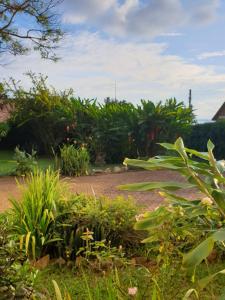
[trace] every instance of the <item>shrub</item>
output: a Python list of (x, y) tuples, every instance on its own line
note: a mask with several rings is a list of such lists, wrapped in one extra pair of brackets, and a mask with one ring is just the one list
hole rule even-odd
[(143, 235), (133, 229), (135, 222), (135, 217), (138, 213), (138, 209), (134, 202), (129, 198), (118, 197), (112, 200), (104, 197), (97, 198), (92, 196), (78, 195), (72, 195), (67, 192), (64, 184), (59, 181), (59, 174), (50, 170), (45, 172), (37, 170), (34, 173), (27, 177), (25, 186), (21, 186), (22, 192), (22, 197), (21, 201), (11, 200), (13, 207), (11, 211), (12, 229), (20, 240), (20, 243), (28, 256), (32, 258), (38, 258), (48, 254), (52, 257), (57, 257), (61, 256), (68, 259), (75, 258), (80, 248), (84, 246), (84, 241), (81, 236), (88, 230), (93, 232), (93, 241), (101, 241), (105, 240), (106, 245), (117, 247), (121, 245), (128, 248), (137, 247)]
[(201, 152), (207, 151), (207, 147), (206, 146), (209, 139), (216, 145), (214, 153), (216, 158), (219, 159), (224, 159), (225, 157), (225, 142), (224, 144), (225, 136), (225, 121), (223, 120), (219, 120), (216, 122), (206, 123), (202, 124), (198, 124), (192, 127), (191, 133), (185, 138), (185, 141), (188, 147), (191, 148), (195, 149)]
[(49, 169), (45, 172), (37, 170), (32, 174), (30, 174), (26, 181), (26, 186), (20, 186), (22, 193), (22, 197), (21, 201), (11, 199), (12, 207), (11, 215), (12, 219), (14, 232), (19, 236), (21, 245), (23, 245), (26, 249), (26, 254), (31, 257), (36, 258), (40, 257), (45, 254), (45, 252), (49, 243), (53, 242), (54, 230), (57, 214), (57, 203), (64, 198), (64, 190), (63, 192), (64, 187), (60, 185), (58, 172), (54, 172)]
[(87, 150), (83, 147), (76, 149), (75, 146), (71, 145), (65, 145), (60, 149), (61, 161), (61, 171), (63, 175), (72, 176), (78, 176), (87, 175), (89, 170), (89, 163), (90, 159)]
[[(193, 237), (195, 242), (198, 239), (203, 241), (191, 250), (183, 255), (183, 267), (196, 269), (195, 268), (210, 255), (216, 242), (224, 251), (225, 229), (225, 194), (224, 161), (216, 161), (213, 154), (214, 146), (210, 140), (208, 141), (206, 154), (195, 150), (184, 147), (183, 141), (180, 137), (174, 144), (165, 143), (161, 145), (168, 150), (175, 152), (179, 156), (159, 156), (146, 161), (125, 159), (125, 163), (130, 165), (142, 167), (148, 170), (163, 169), (167, 169), (175, 171), (186, 177), (187, 182), (146, 182), (123, 186), (123, 189), (142, 191), (148, 191), (156, 189), (160, 189), (164, 192), (162, 194), (172, 207), (172, 217), (170, 208), (161, 207), (153, 212), (146, 213), (140, 221), (136, 225), (136, 229), (147, 230), (149, 233), (149, 237), (143, 241), (149, 243), (159, 242), (161, 250), (169, 243), (175, 246), (180, 239), (187, 241), (188, 236)], [(183, 198), (171, 192), (183, 188), (195, 188), (202, 193), (202, 197), (193, 201)], [(180, 217), (176, 217), (175, 227), (165, 232), (166, 236), (161, 242), (160, 235), (164, 235), (164, 230), (165, 225), (170, 224), (176, 210)], [(184, 243), (183, 244), (183, 250), (187, 250)], [(172, 233), (175, 229), (175, 234)]]
[(98, 198), (82, 195), (78, 195), (73, 197), (70, 201), (65, 202), (61, 202), (61, 218), (57, 219), (63, 226), (57, 226), (57, 235), (63, 239), (57, 243), (57, 250), (59, 255), (69, 258), (75, 258), (78, 250), (85, 245), (81, 237), (88, 230), (92, 232), (94, 241), (100, 241), (105, 240), (107, 245), (109, 242), (111, 246), (115, 246), (117, 247), (121, 245), (128, 248), (134, 247), (138, 248), (139, 243), (144, 236), (133, 229), (135, 222), (135, 217), (138, 213), (138, 209), (134, 202), (130, 199), (125, 199), (122, 197), (118, 197), (114, 199), (108, 199), (104, 197)]
[(15, 149), (15, 153), (14, 158), (16, 161), (17, 166), (16, 167), (15, 174), (18, 176), (26, 175), (34, 171), (34, 169), (37, 165), (36, 157), (36, 151), (32, 150), (31, 154), (24, 152), (26, 151), (21, 151), (17, 146)]
[(25, 262), (26, 259), (23, 254), (19, 249), (19, 246), (13, 238), (8, 229), (10, 226), (9, 221), (6, 215), (0, 214), (0, 299), (4, 300), (13, 299), (17, 299), (19, 296), (23, 299), (28, 299), (31, 295), (33, 291), (32, 288), (33, 279), (32, 281), (33, 274), (30, 267), (28, 272), (28, 266)]

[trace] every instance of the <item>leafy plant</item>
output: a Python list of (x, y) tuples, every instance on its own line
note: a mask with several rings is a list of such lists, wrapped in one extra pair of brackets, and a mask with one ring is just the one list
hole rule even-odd
[(63, 199), (65, 191), (64, 188), (59, 181), (59, 172), (54, 172), (49, 169), (45, 172), (37, 170), (32, 174), (31, 173), (25, 182), (26, 186), (18, 185), (22, 191), (22, 196), (21, 200), (11, 199), (12, 207), (11, 215), (13, 224), (13, 230), (20, 238), (20, 246), (25, 248), (26, 253), (29, 257), (38, 258), (44, 255), (47, 245), (55, 241), (54, 234), (54, 227), (57, 215), (57, 203)]
[(10, 129), (8, 123), (0, 123), (0, 140), (5, 137), (6, 137)]
[(58, 208), (62, 215), (57, 220), (58, 225), (54, 232), (63, 240), (56, 243), (55, 248), (57, 256), (62, 256), (68, 260), (76, 258), (77, 254), (81, 247), (85, 247), (86, 243), (82, 237), (87, 231), (92, 232), (91, 237), (93, 238), (92, 242), (100, 242), (105, 239), (106, 245), (110, 244), (110, 247), (118, 247), (122, 245), (124, 250), (126, 248), (137, 248), (143, 235), (135, 231), (133, 228), (135, 221), (135, 217), (138, 213), (138, 207), (129, 199), (125, 199), (122, 197), (118, 197), (110, 200), (104, 197), (98, 198), (82, 195), (72, 196), (70, 200), (61, 203), (62, 207)]
[(16, 167), (15, 174), (18, 176), (27, 175), (32, 172), (33, 172), (35, 167), (37, 166), (36, 155), (36, 151), (32, 150), (31, 154), (27, 153), (26, 152), (21, 150), (17, 147), (16, 146), (15, 151), (14, 158), (16, 161), (17, 166)]
[(33, 289), (32, 287), (34, 282), (33, 280), (36, 274), (27, 263), (23, 252), (20, 251), (17, 242), (13, 238), (13, 234), (9, 231), (10, 225), (9, 220), (6, 215), (0, 214), (0, 299), (4, 300), (13, 299), (19, 295), (25, 298), (33, 294)]
[[(182, 176), (186, 177), (187, 182), (182, 183), (172, 182), (148, 182), (122, 186), (122, 189), (142, 191), (150, 191), (156, 189), (160, 189), (164, 192), (162, 194), (169, 202), (173, 208), (183, 209), (183, 214), (186, 213), (185, 220), (181, 220), (180, 229), (188, 228), (189, 231), (201, 230), (196, 236), (201, 239), (204, 235), (204, 240), (194, 249), (183, 255), (183, 266), (186, 268), (191, 268), (195, 269), (202, 261), (206, 259), (212, 251), (215, 243), (217, 243), (223, 248), (225, 237), (225, 231), (224, 227), (225, 221), (225, 179), (223, 175), (224, 167), (224, 162), (216, 161), (213, 155), (214, 146), (210, 140), (207, 145), (208, 153), (202, 153), (192, 149), (185, 148), (182, 139), (178, 138), (174, 144), (163, 143), (162, 146), (170, 151), (174, 151), (179, 156), (157, 156), (146, 161), (125, 159), (125, 163), (134, 166), (142, 167), (148, 170), (167, 169), (179, 172)], [(146, 213), (140, 221), (136, 225), (136, 229), (147, 229), (150, 234), (149, 238), (144, 241), (149, 243), (154, 241), (154, 230), (161, 230), (167, 219), (170, 219), (170, 211), (162, 207), (151, 213)], [(196, 187), (202, 194), (202, 199), (198, 199), (192, 202), (188, 199), (182, 198), (170, 191), (178, 190), (182, 188), (191, 188)], [(195, 218), (195, 222), (193, 222), (193, 215)], [(203, 228), (198, 225), (203, 225)], [(211, 205), (213, 207), (208, 209)]]
[(60, 149), (61, 159), (61, 171), (63, 175), (73, 176), (77, 176), (88, 175), (89, 167), (89, 163), (90, 159), (87, 150), (83, 147), (76, 149), (74, 145), (65, 145)]

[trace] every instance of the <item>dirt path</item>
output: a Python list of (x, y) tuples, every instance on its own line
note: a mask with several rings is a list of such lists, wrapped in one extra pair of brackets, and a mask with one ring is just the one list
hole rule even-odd
[[(97, 195), (105, 195), (111, 198), (121, 195), (128, 197), (129, 195), (136, 199), (138, 203), (143, 204), (149, 208), (152, 209), (159, 205), (162, 201), (162, 199), (157, 192), (133, 192), (119, 191), (116, 187), (121, 184), (148, 181), (183, 181), (179, 174), (169, 171), (136, 171), (138, 172), (129, 171), (129, 172), (113, 174), (103, 174), (92, 176), (88, 176), (76, 178), (66, 178), (64, 179), (69, 185), (72, 192), (77, 193), (84, 193), (92, 196), (94, 192)], [(20, 198), (20, 192), (17, 187), (14, 177), (0, 177), (0, 211), (3, 211), (10, 207), (9, 198)], [(198, 195), (195, 190), (189, 190), (181, 190), (179, 194), (187, 197), (191, 199), (195, 198)]]

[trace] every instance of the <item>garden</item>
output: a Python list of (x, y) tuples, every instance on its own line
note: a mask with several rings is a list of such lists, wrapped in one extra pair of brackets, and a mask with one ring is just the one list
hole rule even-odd
[[(211, 139), (197, 144), (200, 134), (204, 139), (209, 130), (196, 123), (192, 107), (186, 107), (183, 102), (172, 99), (156, 103), (144, 99), (136, 106), (129, 102), (107, 99), (101, 104), (94, 100), (76, 98), (72, 90), (60, 92), (48, 85), (46, 77), (29, 73), (27, 78), (31, 80), (31, 87), (27, 89), (13, 79), (1, 84), (0, 97), (2, 105), (8, 108), (9, 116), (0, 126), (0, 205), (0, 299), (55, 299), (59, 300), (80, 299), (88, 300), (147, 299), (157, 300), (170, 299), (225, 299), (225, 271), (224, 266), (225, 244), (225, 166), (222, 149), (216, 149)], [(216, 133), (223, 125), (223, 121), (211, 126)], [(219, 148), (218, 139), (211, 138)]]

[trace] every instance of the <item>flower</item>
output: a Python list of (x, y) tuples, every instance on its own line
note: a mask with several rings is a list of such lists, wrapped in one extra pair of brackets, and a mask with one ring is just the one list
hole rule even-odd
[(138, 288), (136, 287), (130, 287), (132, 288), (128, 288), (128, 295), (135, 296), (138, 290)]
[(212, 205), (213, 203), (213, 201), (208, 197), (203, 197), (205, 198), (201, 199), (201, 203), (204, 205)]
[(140, 214), (135, 216), (136, 221), (138, 221), (144, 218), (144, 214)]

